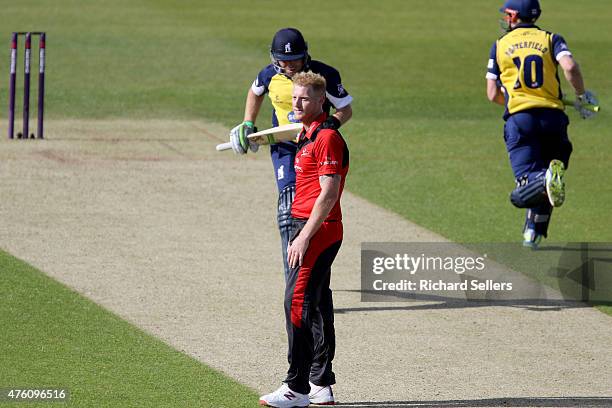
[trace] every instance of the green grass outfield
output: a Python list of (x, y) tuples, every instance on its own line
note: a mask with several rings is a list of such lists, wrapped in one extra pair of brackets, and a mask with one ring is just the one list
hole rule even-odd
[[(6, 3), (0, 16), (7, 56), (10, 31), (45, 30), (48, 34), (46, 118), (171, 118), (204, 119), (232, 126), (242, 119), (245, 94), (258, 70), (269, 62), (267, 48), (275, 30), (284, 26), (299, 26), (309, 42), (312, 56), (340, 68), (346, 87), (354, 97), (354, 118), (343, 130), (350, 143), (352, 158), (348, 189), (455, 241), (515, 241), (521, 238), (522, 213), (513, 209), (506, 198), (514, 183), (502, 140), (501, 109), (486, 101), (484, 73), (490, 45), (499, 34), (497, 7), (502, 3), (477, 0), (386, 1), (304, 2), (164, 0), (20, 0)], [(2, 289), (11, 300), (0, 307), (16, 309), (2, 315), (2, 347), (15, 347), (4, 351), (0, 385), (35, 385), (52, 379), (70, 384), (75, 398), (97, 407), (107, 397), (117, 407), (119, 399), (142, 401), (157, 395), (170, 405), (205, 404), (212, 390), (228, 390), (250, 401), (252, 392), (232, 386), (205, 367), (145, 335), (9, 257), (1, 255)], [(584, 123), (571, 111), (571, 134), (575, 149), (568, 178), (567, 204), (555, 212), (550, 232), (552, 241), (612, 241), (612, 159), (609, 134), (612, 123), (611, 37), (608, 28), (612, 5), (608, 0), (589, 0), (585, 2), (543, 0), (542, 27), (563, 34), (583, 69), (588, 87), (599, 95), (603, 110), (597, 119)], [(267, 101), (257, 124), (265, 128), (270, 112)], [(6, 107), (7, 82), (1, 80), (0, 107)], [(8, 78), (8, 58), (0, 66), (0, 79)], [(24, 288), (38, 291), (33, 297)], [(27, 271), (17, 278), (17, 269)], [(224, 406), (215, 401), (207, 406)]]
[[(312, 56), (340, 68), (346, 87), (355, 97), (353, 121), (344, 129), (352, 151), (352, 168), (347, 188), (455, 241), (514, 241), (520, 239), (523, 214), (512, 208), (507, 197), (514, 184), (502, 138), (502, 109), (486, 100), (484, 75), (489, 48), (499, 33), (497, 2), (486, 7), (480, 0), (452, 1), (352, 1), (330, 4), (320, 1), (290, 5), (282, 2), (133, 0), (73, 1), (68, 0), (46, 1), (23, 0), (9, 4), (0, 18), (8, 46), (9, 28), (17, 30), (38, 29), (48, 31), (48, 86), (47, 113), (49, 118), (202, 118), (231, 126), (241, 120), (245, 95), (258, 70), (269, 62), (267, 47), (275, 30), (281, 26), (298, 25), (308, 39)], [(605, 34), (612, 5), (608, 0), (589, 0), (588, 5), (569, 1), (543, 1), (542, 27), (563, 34), (583, 67), (587, 85), (599, 94), (604, 109), (596, 120), (582, 122), (572, 110), (571, 134), (575, 147), (568, 179), (567, 205), (555, 212), (550, 238), (562, 241), (612, 241), (612, 214), (607, 203), (612, 202), (612, 162), (607, 131), (612, 127), (612, 79), (612, 59), (607, 57), (612, 46), (612, 36)], [(258, 123), (261, 127), (269, 124), (269, 102)], [(0, 66), (0, 78), (7, 77), (8, 60)], [(6, 87), (2, 88), (0, 106), (6, 106)]]
[(0, 251), (0, 346), (0, 388), (13, 387), (64, 387), (70, 391), (69, 403), (57, 403), (51, 405), (81, 407), (186, 407), (190, 406), (211, 407), (251, 407), (258, 400), (255, 393), (138, 329), (16, 258)]

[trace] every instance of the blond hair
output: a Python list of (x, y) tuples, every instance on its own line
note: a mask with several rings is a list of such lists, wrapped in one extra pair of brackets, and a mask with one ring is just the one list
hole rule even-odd
[(324, 95), (326, 91), (326, 81), (324, 77), (318, 74), (311, 71), (306, 72), (300, 72), (294, 75), (292, 79), (294, 85), (305, 87), (311, 87), (316, 95)]

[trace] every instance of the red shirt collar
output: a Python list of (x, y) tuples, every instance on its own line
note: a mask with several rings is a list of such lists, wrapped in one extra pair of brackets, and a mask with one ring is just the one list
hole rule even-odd
[(326, 112), (322, 112), (311, 124), (308, 131), (307, 132), (305, 127), (304, 126), (299, 139), (301, 139), (304, 137), (310, 139), (312, 135), (312, 134), (320, 125), (322, 123), (326, 120), (328, 116)]

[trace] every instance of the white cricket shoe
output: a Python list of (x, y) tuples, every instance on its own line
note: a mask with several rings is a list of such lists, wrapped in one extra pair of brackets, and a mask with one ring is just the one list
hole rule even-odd
[(309, 396), (306, 394), (302, 394), (291, 390), (287, 384), (283, 383), (283, 385), (275, 391), (269, 394), (260, 397), (259, 404), (266, 406), (280, 408), (300, 408), (309, 406)]
[(320, 405), (335, 405), (335, 399), (332, 390), (331, 386), (318, 386), (310, 382), (311, 389), (308, 396), (311, 404)]

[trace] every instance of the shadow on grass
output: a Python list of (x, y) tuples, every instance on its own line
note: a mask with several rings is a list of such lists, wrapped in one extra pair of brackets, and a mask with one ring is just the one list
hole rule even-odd
[(463, 400), (416, 401), (394, 401), (372, 402), (361, 402), (339, 403), (337, 406), (361, 408), (405, 407), (420, 408), (458, 408), (481, 407), (513, 407), (517, 408), (522, 407), (553, 407), (558, 408), (581, 407), (612, 407), (612, 397), (519, 397), (517, 398), (499, 398), (485, 399)]

